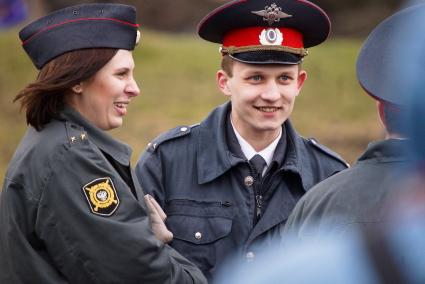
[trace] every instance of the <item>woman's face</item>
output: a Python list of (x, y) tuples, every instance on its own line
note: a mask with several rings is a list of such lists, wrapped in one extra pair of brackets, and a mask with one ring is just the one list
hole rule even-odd
[(140, 91), (133, 77), (134, 63), (131, 51), (120, 49), (112, 59), (90, 79), (81, 83), (73, 88), (75, 94), (71, 99), (70, 104), (88, 120), (102, 130), (108, 130), (122, 126), (123, 118), (127, 113), (127, 108), (133, 97), (139, 95)]

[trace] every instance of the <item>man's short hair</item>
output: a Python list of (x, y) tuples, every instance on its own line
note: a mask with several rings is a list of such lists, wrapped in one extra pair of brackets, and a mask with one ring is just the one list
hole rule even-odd
[(224, 55), (222, 58), (221, 65), (221, 69), (230, 77), (234, 76), (233, 75), (233, 70), (234, 60), (228, 55)]

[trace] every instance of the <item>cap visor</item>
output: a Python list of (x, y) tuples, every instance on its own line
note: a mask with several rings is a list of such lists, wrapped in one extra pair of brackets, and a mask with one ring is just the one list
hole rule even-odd
[(248, 52), (237, 53), (229, 55), (232, 58), (240, 62), (250, 64), (283, 64), (292, 65), (301, 63), (303, 57), (291, 53), (279, 51), (252, 51)]

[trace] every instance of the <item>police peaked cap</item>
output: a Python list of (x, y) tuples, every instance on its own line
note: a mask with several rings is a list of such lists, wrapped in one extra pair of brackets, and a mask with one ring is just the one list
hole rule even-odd
[(47, 63), (54, 58), (67, 52), (75, 50), (91, 48), (111, 48), (133, 50), (135, 46), (138, 35), (138, 24), (136, 24), (136, 11), (134, 7), (121, 4), (108, 4), (85, 4), (68, 7), (51, 13), (31, 23), (22, 29), (19, 34), (23, 47), (37, 68), (40, 69)]
[(364, 43), (358, 56), (356, 68), (358, 81), (364, 90), (375, 99), (399, 105), (407, 105), (413, 93), (419, 89), (422, 94), (424, 89), (425, 67), (425, 32), (425, 5), (421, 4), (406, 8), (394, 14), (379, 24), (370, 34)]
[(297, 64), (301, 62), (303, 57), (307, 55), (307, 48), (320, 44), (329, 36), (331, 24), (328, 16), (320, 7), (306, 0), (236, 0), (221, 6), (209, 13), (198, 25), (198, 33), (200, 37), (208, 41), (222, 44), (221, 49), (222, 54), (227, 54), (239, 61), (252, 64)]

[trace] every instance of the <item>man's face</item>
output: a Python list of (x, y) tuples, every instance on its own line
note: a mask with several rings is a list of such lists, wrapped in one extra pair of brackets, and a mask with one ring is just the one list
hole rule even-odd
[(296, 96), (298, 95), (307, 76), (305, 71), (299, 69), (299, 65), (260, 65), (246, 64), (235, 61), (233, 67), (233, 76), (229, 77), (224, 71), (220, 70), (217, 74), (217, 79), (220, 90), (231, 99), (232, 107), (231, 119), (234, 125), (240, 134), (245, 138), (252, 137), (264, 137), (270, 135), (278, 135), (282, 124), (287, 120), (291, 113), (293, 108)]

